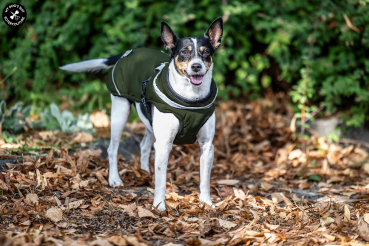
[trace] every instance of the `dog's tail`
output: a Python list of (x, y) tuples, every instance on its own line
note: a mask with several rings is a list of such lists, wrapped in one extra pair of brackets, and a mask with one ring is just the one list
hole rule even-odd
[(109, 58), (105, 58), (88, 60), (80, 62), (69, 64), (59, 67), (60, 69), (68, 71), (77, 72), (96, 71), (96, 72), (102, 69), (106, 69), (111, 67), (115, 65), (117, 62), (125, 53), (123, 53), (111, 57)]

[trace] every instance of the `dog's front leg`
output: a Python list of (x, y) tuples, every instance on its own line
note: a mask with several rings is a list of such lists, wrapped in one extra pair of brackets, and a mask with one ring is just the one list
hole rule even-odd
[(215, 130), (215, 114), (213, 114), (204, 125), (203, 125), (198, 134), (198, 141), (200, 145), (201, 150), (200, 163), (200, 195), (199, 200), (206, 203), (212, 207), (212, 202), (210, 196), (210, 178), (214, 157), (214, 150), (213, 141)]
[(155, 188), (154, 201), (153, 205), (162, 211), (166, 209), (165, 203), (164, 202), (165, 198), (166, 182), (167, 167), (169, 154), (172, 148), (173, 142), (178, 131), (179, 127), (179, 121), (173, 114), (160, 112), (156, 107), (154, 107), (153, 120), (153, 127), (154, 135), (156, 140), (154, 144), (155, 152)]

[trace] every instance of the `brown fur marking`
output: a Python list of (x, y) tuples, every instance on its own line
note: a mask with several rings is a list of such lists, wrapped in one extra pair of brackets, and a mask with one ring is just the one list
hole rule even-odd
[(189, 51), (190, 53), (192, 50), (192, 46), (188, 46), (187, 48)]
[(201, 46), (199, 50), (200, 50), (200, 51), (202, 54), (205, 48), (204, 46)]
[(210, 62), (208, 62), (204, 61), (205, 66), (206, 68), (206, 70), (207, 72), (210, 67), (212, 63), (212, 57), (210, 57)]
[(187, 68), (190, 61), (180, 62), (178, 60), (178, 54), (175, 59), (175, 65), (179, 73), (183, 76), (185, 76), (185, 73), (184, 72), (186, 68)]

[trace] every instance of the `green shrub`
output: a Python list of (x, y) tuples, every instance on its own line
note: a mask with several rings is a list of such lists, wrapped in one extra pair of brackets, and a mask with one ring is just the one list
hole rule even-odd
[[(365, 55), (369, 53), (369, 0), (348, 0), (298, 1), (294, 0), (240, 1), (209, 0), (195, 1), (156, 1), (142, 0), (124, 1), (71, 0), (67, 1), (22, 1), (28, 13), (28, 19), (21, 27), (16, 29), (6, 26), (4, 22), (0, 22), (0, 79), (10, 75), (5, 82), (0, 82), (1, 96), (9, 102), (21, 100), (39, 107), (46, 107), (51, 101), (62, 105), (69, 101), (75, 101), (74, 105), (64, 105), (74, 110), (89, 111), (93, 108), (106, 108), (109, 103), (109, 95), (104, 85), (90, 87), (90, 83), (96, 84), (96, 79), (105, 77), (94, 74), (73, 74), (60, 71), (58, 66), (87, 59), (112, 56), (130, 49), (143, 46), (164, 49), (160, 38), (160, 21), (164, 19), (171, 25), (179, 37), (190, 36), (202, 36), (212, 20), (219, 16), (224, 16), (225, 26), (223, 44), (214, 57), (215, 66), (214, 79), (220, 88), (219, 97), (223, 99), (247, 96), (251, 99), (261, 96), (267, 86), (290, 93), (293, 99), (299, 96), (295, 92), (301, 88), (302, 78), (307, 62), (310, 66), (309, 81), (309, 92), (305, 96), (310, 105), (326, 104), (326, 113), (332, 114), (338, 111), (345, 111), (344, 117), (349, 125), (358, 125), (367, 118), (369, 103), (369, 61)], [(307, 60), (310, 41), (314, 43), (311, 61)], [(343, 15), (347, 15), (354, 28), (349, 29)], [(318, 17), (317, 33), (313, 36), (313, 25)], [(12, 1), (7, 0), (0, 3), (0, 9)], [(82, 95), (87, 95), (85, 101), (81, 100)]]
[(36, 126), (40, 128), (44, 128), (50, 130), (59, 130), (64, 133), (73, 133), (79, 131), (93, 132), (93, 125), (89, 117), (88, 113), (78, 115), (76, 118), (70, 111), (66, 110), (61, 112), (56, 104), (52, 103), (50, 106), (50, 110), (46, 108), (41, 114), (41, 120)]

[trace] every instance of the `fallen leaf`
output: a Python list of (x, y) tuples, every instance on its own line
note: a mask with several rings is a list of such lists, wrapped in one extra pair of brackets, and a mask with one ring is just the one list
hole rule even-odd
[(344, 181), (345, 177), (341, 176), (332, 176), (334, 177), (330, 177), (327, 181), (328, 184), (333, 183), (341, 182)]
[(219, 180), (217, 181), (218, 185), (228, 185), (232, 186), (238, 183), (240, 181), (238, 180), (232, 179), (229, 179), (225, 180)]
[(141, 244), (136, 237), (132, 236), (124, 236), (124, 237), (128, 243), (134, 246), (143, 246), (146, 244)]
[(8, 188), (5, 182), (0, 179), (0, 189), (4, 190), (8, 190)]
[(245, 194), (241, 189), (233, 188), (234, 193), (235, 197), (239, 198), (240, 200), (244, 200), (246, 199), (246, 195)]
[(85, 132), (80, 132), (71, 140), (70, 144), (85, 143), (91, 142), (93, 141), (93, 137), (92, 134)]
[(261, 188), (265, 190), (265, 191), (269, 191), (270, 189), (274, 188), (274, 186), (268, 183), (261, 181)]
[(349, 223), (351, 218), (350, 211), (347, 205), (344, 205), (344, 222), (348, 223), (348, 221)]
[(290, 160), (296, 159), (301, 157), (303, 153), (300, 149), (295, 149), (297, 150), (293, 150), (292, 153), (291, 151), (288, 157), (289, 161)]
[(277, 229), (280, 225), (275, 225), (269, 224), (265, 222), (264, 221), (264, 225), (268, 230), (272, 230), (273, 231)]
[(165, 236), (170, 237), (175, 237), (175, 234), (168, 228), (166, 228), (163, 233)]
[(221, 196), (222, 197), (226, 197), (235, 195), (234, 190), (234, 189), (228, 186), (224, 186), (220, 189), (219, 193)]
[(265, 234), (262, 232), (260, 232), (252, 230), (245, 230), (245, 235), (251, 236), (254, 237), (262, 236)]
[(147, 187), (147, 191), (151, 192), (153, 195), (155, 192), (155, 190), (149, 187)]
[(369, 225), (366, 221), (367, 218), (368, 220), (368, 214), (365, 215), (367, 215), (365, 219), (364, 218), (364, 217), (359, 220), (358, 225), (358, 233), (362, 238), (368, 242), (369, 242)]
[(22, 223), (19, 224), (27, 226), (31, 225), (31, 221), (29, 220), (26, 221)]
[(138, 216), (141, 218), (143, 217), (147, 217), (156, 218), (156, 217), (152, 212), (148, 210), (143, 208), (144, 207), (138, 206), (137, 208), (138, 212)]
[(130, 216), (132, 217), (136, 217), (138, 215), (135, 212), (136, 208), (137, 210), (136, 204), (133, 203), (131, 204), (125, 207), (127, 208), (124, 209), (124, 213), (126, 213)]
[(218, 219), (220, 226), (228, 230), (236, 226), (237, 226), (237, 224), (226, 220)]
[(46, 172), (48, 173), (44, 173), (43, 176), (46, 178), (57, 178), (59, 175), (55, 173), (51, 172)]
[(53, 208), (49, 208), (46, 212), (45, 217), (51, 220), (51, 221), (56, 223), (57, 222), (61, 220), (62, 220), (63, 214), (62, 210), (61, 209), (56, 207), (51, 207)]
[(336, 222), (335, 221), (333, 218), (329, 217), (324, 217), (326, 218), (320, 218), (321, 225), (324, 227), (325, 227), (331, 224), (332, 223)]
[(41, 131), (37, 133), (40, 135), (40, 136), (42, 140), (46, 140), (51, 137), (55, 135), (56, 132), (54, 131)]
[(80, 200), (74, 201), (69, 203), (68, 205), (69, 209), (75, 209), (79, 207), (83, 204), (84, 200), (82, 199)]
[(126, 246), (127, 244), (125, 239), (119, 236), (113, 236), (108, 239), (109, 242), (115, 244), (113, 245), (122, 246)]
[(365, 213), (363, 217), (363, 218), (365, 221), (366, 222), (369, 224), (369, 213)]
[(336, 219), (335, 217), (335, 222), (337, 225), (337, 229), (340, 230), (341, 230), (342, 226), (343, 228), (343, 223), (340, 215), (336, 212), (335, 211), (335, 215)]
[(272, 197), (272, 202), (273, 200), (274, 204), (277, 204), (283, 201), (284, 201), (283, 197), (281, 193), (274, 193), (270, 196)]
[(329, 241), (333, 241), (335, 240), (335, 236), (330, 235), (327, 233), (319, 231), (315, 231), (312, 233), (319, 235), (321, 235), (328, 239)]
[(104, 177), (102, 173), (100, 172), (102, 171), (99, 171), (95, 173), (96, 177), (98, 178), (102, 185), (107, 186), (109, 185), (107, 181)]
[[(93, 241), (88, 245), (91, 246), (112, 246), (112, 244), (106, 239), (99, 238), (99, 239)], [(64, 245), (62, 244), (54, 244), (57, 245)]]
[(285, 219), (287, 216), (288, 215), (284, 212), (280, 212), (279, 214), (280, 218)]
[(363, 168), (366, 173), (369, 174), (369, 163), (367, 163), (363, 165)]
[(39, 200), (38, 196), (36, 195), (38, 194), (30, 193), (28, 195), (27, 193), (26, 200), (27, 202), (31, 204), (35, 204), (37, 205)]
[(103, 111), (98, 111), (91, 114), (90, 113), (90, 118), (94, 126), (94, 127), (99, 128), (108, 127), (110, 124), (109, 116), (106, 114), (106, 110), (101, 110)]
[(292, 207), (293, 205), (293, 203), (286, 197), (285, 197), (283, 193), (280, 193), (281, 197), (282, 197), (284, 202), (285, 202), (286, 206)]

